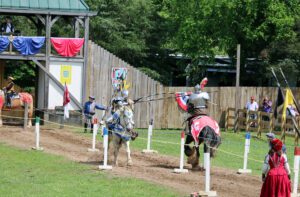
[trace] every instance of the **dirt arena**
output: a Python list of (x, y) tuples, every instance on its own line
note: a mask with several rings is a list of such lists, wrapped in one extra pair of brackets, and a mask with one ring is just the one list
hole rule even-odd
[[(179, 193), (179, 195), (188, 196), (191, 192), (195, 192), (200, 190), (204, 190), (204, 172), (196, 171), (191, 171), (187, 174), (176, 174), (172, 173), (173, 168), (178, 168), (179, 159), (171, 156), (153, 155), (146, 155), (136, 150), (132, 150), (133, 167), (126, 167), (126, 158), (124, 149), (121, 149), (119, 167), (115, 167), (111, 172), (106, 172), (113, 175), (123, 177), (133, 177), (151, 182), (156, 184), (163, 185)], [(81, 163), (90, 164), (92, 168), (96, 170), (103, 159), (102, 150), (102, 144), (97, 143), (97, 148), (102, 151), (94, 153), (86, 151), (91, 147), (91, 139), (72, 132), (66, 129), (62, 130), (56, 129), (49, 129), (41, 128), (41, 144), (45, 152), (66, 157), (67, 158)], [(247, 175), (239, 175), (235, 171), (227, 169), (213, 167), (211, 170), (211, 190), (217, 191), (218, 196), (225, 197), (254, 197), (259, 195), (262, 183), (259, 176)], [(25, 131), (19, 127), (5, 126), (0, 129), (0, 141), (12, 146), (28, 150), (35, 145), (35, 139), (34, 128)]]

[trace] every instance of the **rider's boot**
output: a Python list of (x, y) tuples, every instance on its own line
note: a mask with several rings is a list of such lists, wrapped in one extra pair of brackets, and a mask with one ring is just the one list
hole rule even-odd
[(90, 133), (93, 133), (93, 129), (94, 125), (92, 124), (91, 123), (91, 128)]
[(88, 124), (86, 123), (84, 123), (84, 133), (88, 132), (87, 131)]

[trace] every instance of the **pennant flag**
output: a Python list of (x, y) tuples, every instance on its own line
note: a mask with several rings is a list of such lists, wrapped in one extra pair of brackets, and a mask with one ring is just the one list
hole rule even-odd
[(283, 111), (282, 116), (282, 121), (285, 122), (286, 118), (286, 111), (289, 105), (293, 105), (294, 103), (292, 91), (289, 89), (287, 89), (286, 94), (284, 101)]
[(282, 91), (280, 87), (278, 87), (278, 91), (276, 103), (274, 111), (274, 117), (277, 118), (278, 112), (277, 113), (277, 108), (283, 104), (284, 102), (284, 97), (282, 93)]
[(67, 85), (66, 84), (65, 82), (64, 98), (63, 98), (64, 114), (64, 119), (68, 119), (69, 117), (69, 104), (71, 99), (70, 98), (70, 97)]

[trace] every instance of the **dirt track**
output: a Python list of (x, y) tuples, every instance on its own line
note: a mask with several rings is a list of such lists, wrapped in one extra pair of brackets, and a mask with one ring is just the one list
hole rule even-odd
[[(172, 173), (173, 169), (178, 167), (178, 158), (169, 156), (155, 155), (145, 155), (137, 151), (132, 151), (133, 166), (129, 167), (125, 166), (126, 160), (124, 149), (120, 154), (119, 166), (112, 169), (112, 174), (123, 177), (134, 177), (152, 182), (153, 183), (166, 186), (177, 192), (183, 196), (187, 196), (192, 192), (204, 189), (204, 172), (196, 171), (190, 172), (187, 174), (176, 174)], [(54, 129), (41, 129), (41, 145), (47, 153), (63, 156), (74, 161), (91, 164), (95, 170), (103, 159), (102, 152), (94, 153), (88, 152), (87, 149), (91, 147), (90, 139), (71, 132)], [(213, 167), (211, 174), (211, 190), (217, 191), (218, 196), (225, 197), (252, 197), (259, 196), (261, 186), (261, 182), (259, 176), (245, 175), (239, 175), (234, 171), (226, 169)], [(23, 131), (22, 129), (14, 127), (2, 127), (0, 130), (0, 141), (10, 145), (25, 149), (32, 149), (30, 148), (35, 145), (34, 139), (35, 139), (33, 128), (29, 131)], [(97, 148), (101, 149), (101, 144), (97, 143)]]

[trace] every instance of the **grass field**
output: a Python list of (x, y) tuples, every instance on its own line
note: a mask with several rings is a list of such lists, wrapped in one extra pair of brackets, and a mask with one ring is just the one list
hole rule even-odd
[[(239, 133), (227, 132), (222, 132), (222, 143), (219, 148), (217, 155), (212, 161), (212, 165), (222, 167), (239, 170), (239, 168), (243, 168), (243, 161), (244, 149), (245, 141), (244, 132)], [(180, 151), (180, 130), (154, 130), (152, 140), (153, 138), (151, 149), (157, 150), (161, 154), (171, 155), (179, 157)], [(251, 143), (248, 164), (248, 168), (253, 170), (253, 174), (261, 174), (261, 169), (263, 160), (269, 149), (266, 140), (265, 134), (262, 134), (262, 140), (255, 137), (251, 137)], [(131, 143), (132, 147), (139, 150), (146, 149), (147, 139), (147, 130), (143, 129), (139, 129), (139, 138), (135, 141)], [(287, 147), (287, 153), (289, 161), (290, 167), (293, 167), (293, 155), (294, 151), (293, 138), (287, 137), (286, 143)], [(201, 150), (200, 155), (201, 159), (203, 159), (203, 147), (201, 144), (200, 149)], [(251, 136), (256, 136), (256, 133), (252, 133)]]
[(20, 150), (0, 144), (0, 196), (5, 197), (34, 197), (73, 196), (87, 196), (91, 197), (108, 196), (112, 197), (117, 196), (135, 197), (146, 196), (177, 196), (175, 193), (163, 187), (154, 185), (143, 181), (131, 178), (119, 178), (103, 172), (92, 170), (91, 166), (69, 161), (61, 157), (50, 155), (45, 153), (30, 151)]

